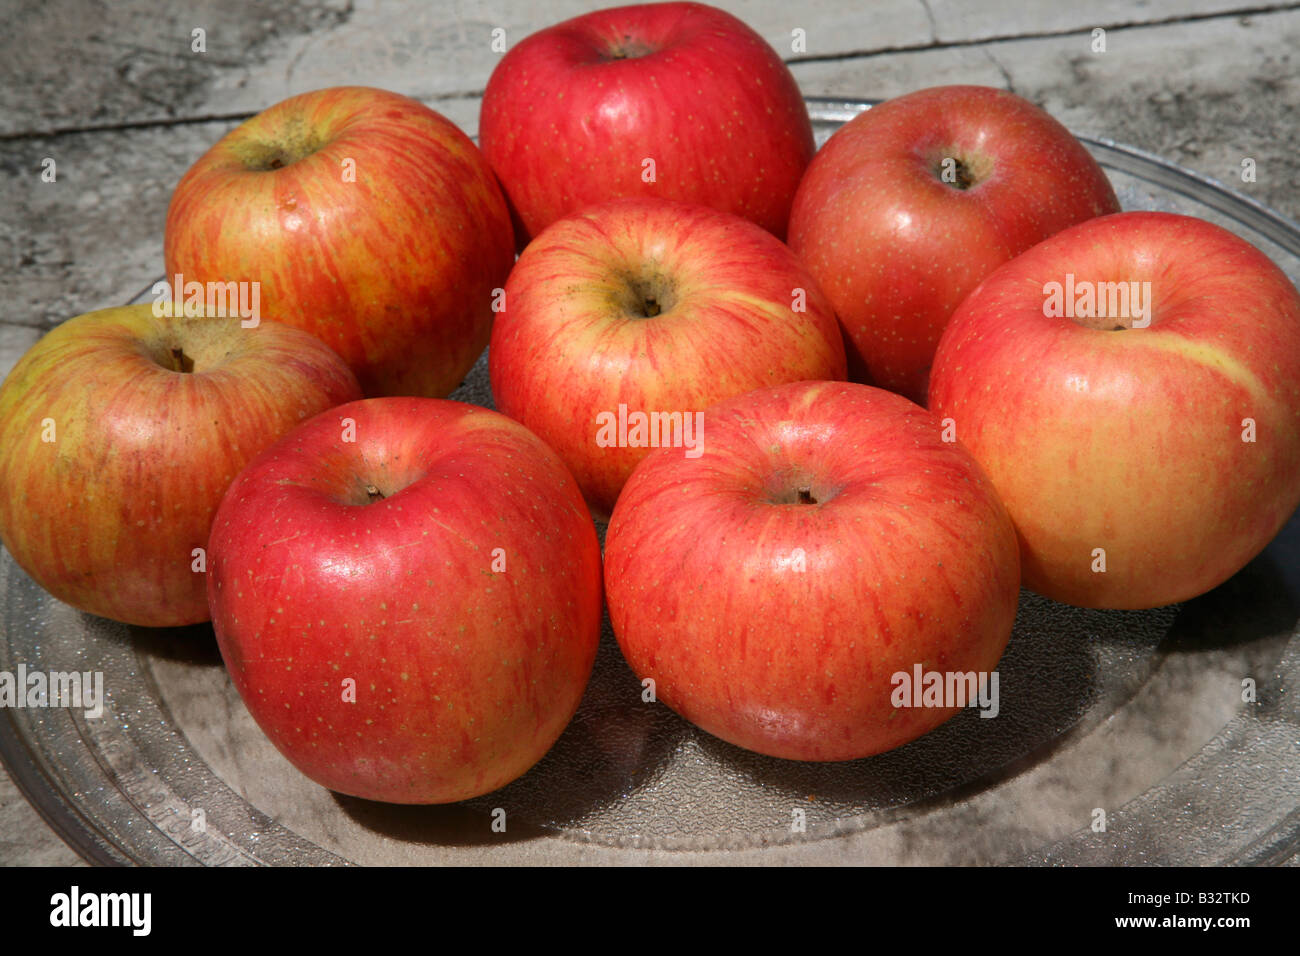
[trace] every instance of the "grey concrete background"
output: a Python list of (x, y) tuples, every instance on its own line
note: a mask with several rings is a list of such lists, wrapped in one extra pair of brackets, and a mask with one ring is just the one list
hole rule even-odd
[[(511, 44), (534, 30), (602, 4), (552, 0), (524, 5), (497, 0), (353, 0), (166, 3), (162, 0), (7, 0), (0, 15), (0, 327), (0, 375), (51, 325), (86, 311), (123, 303), (162, 272), (162, 228), (170, 192), (184, 171), (223, 133), (260, 109), (292, 94), (341, 82), (377, 85), (415, 96), (475, 134), (480, 94), (498, 57), (489, 46), (493, 28), (503, 27)], [(805, 93), (883, 98), (946, 83), (978, 83), (1010, 89), (1042, 106), (1077, 132), (1133, 144), (1226, 183), (1294, 219), (1300, 218), (1300, 168), (1296, 163), (1296, 106), (1300, 101), (1300, 3), (1255, 3), (1220, 0), (1070, 4), (998, 0), (978, 4), (947, 0), (828, 0), (800, 5), (774, 0), (714, 0), (750, 23), (785, 56)], [(0, 864), (65, 864), (79, 862), (0, 771)], [(1242, 184), (1237, 173), (1245, 156), (1257, 161), (1257, 181)], [(1093, 29), (1106, 30), (1106, 53), (1092, 52)], [(40, 179), (46, 158), (56, 161), (57, 182)], [(193, 30), (205, 30), (206, 53), (192, 51)], [(792, 52), (794, 29), (806, 32), (806, 52)]]

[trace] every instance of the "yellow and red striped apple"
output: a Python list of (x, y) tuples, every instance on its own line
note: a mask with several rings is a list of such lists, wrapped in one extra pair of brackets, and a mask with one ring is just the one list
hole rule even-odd
[(455, 389), (484, 348), (490, 334), (494, 291), (502, 286), (514, 259), (512, 227), (501, 189), (475, 145), (448, 120), (409, 97), (366, 87), (337, 87), (294, 96), (253, 117), (225, 136), (187, 171), (173, 195), (166, 222), (165, 257), (168, 276), (182, 275), (186, 281), (259, 281), (264, 309), (275, 318), (315, 334), (349, 363), (367, 395), (410, 394), (440, 397)]
[(754, 391), (706, 410), (707, 446), (698, 460), (656, 450), (636, 468), (614, 510), (606, 537), (605, 578), (611, 622), (624, 655), (638, 678), (653, 680), (657, 698), (705, 731), (741, 747), (776, 757), (822, 761), (857, 759), (900, 746), (946, 721), (961, 706), (896, 706), (897, 674), (929, 673), (991, 675), (1009, 639), (1017, 608), (1019, 569), (1014, 526), (981, 468), (958, 443), (944, 441), (940, 426), (924, 408), (885, 390), (849, 383), (807, 382)]
[(939, 345), (930, 386), (930, 404), (988, 472), (1018, 528), (1026, 586), (1060, 602), (1091, 607), (1142, 609), (1186, 600), (1213, 588), (1239, 570), (1273, 538), (1300, 502), (1300, 295), (1285, 275), (1256, 248), (1220, 227), (1192, 217), (1136, 211), (1092, 220), (1060, 233), (999, 268), (959, 307)]
[(20, 567), (55, 597), (82, 610), (139, 626), (178, 626), (209, 620), (203, 556), (213, 515), (229, 483), (258, 452), (305, 419), (361, 395), (356, 380), (338, 355), (304, 332), (268, 320), (246, 329), (237, 318), (158, 318), (149, 304), (97, 311), (68, 320), (47, 334), (24, 355), (0, 388), (0, 537)]
[(716, 401), (763, 386), (808, 379), (844, 379), (845, 351), (834, 315), (814, 279), (786, 247), (766, 231), (741, 218), (701, 206), (657, 200), (624, 199), (594, 207), (554, 223), (526, 248), (507, 282), (505, 308), (497, 318), (489, 352), (492, 392), (498, 408), (526, 425), (558, 451), (577, 480), (594, 512), (607, 515), (632, 469), (650, 448), (623, 421), (645, 416), (681, 427), (679, 454), (692, 453), (694, 415)]

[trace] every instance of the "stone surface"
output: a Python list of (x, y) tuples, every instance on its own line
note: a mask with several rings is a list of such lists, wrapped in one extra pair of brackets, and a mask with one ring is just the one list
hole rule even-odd
[[(502, 29), (507, 46), (542, 27), (592, 9), (596, 4), (565, 0), (523, 5), (505, 0), (453, 0), (426, 4), (391, 0), (254, 0), (236, 5), (209, 0), (178, 6), (140, 0), (92, 6), (82, 0), (21, 0), (14, 5), (0, 40), (0, 60), (6, 73), (22, 81), (0, 86), (0, 135), (161, 123), (253, 112), (293, 93), (342, 82), (380, 85), (433, 101), (480, 92), (500, 54), (492, 49), (493, 31)], [(798, 5), (776, 0), (719, 0), (714, 4), (737, 14), (789, 59), (831, 60), (907, 49), (972, 44), (994, 37), (1049, 35), (1182, 20), (1243, 8), (1241, 0), (1181, 0), (1171, 3), (1020, 4), (1009, 0), (975, 5), (947, 0), (882, 0), (868, 4), (837, 2)]]

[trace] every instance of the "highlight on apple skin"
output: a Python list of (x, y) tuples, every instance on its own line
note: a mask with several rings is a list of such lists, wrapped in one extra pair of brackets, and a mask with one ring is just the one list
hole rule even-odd
[(1226, 581), (1268, 545), (1300, 503), (1300, 292), (1262, 252), (1226, 230), (1200, 219), (1161, 212), (1132, 212), (1091, 220), (1058, 234), (997, 269), (961, 304), (939, 344), (930, 385), (930, 408), (954, 425), (955, 435), (985, 468), (1017, 526), (1026, 586), (1058, 602), (1096, 608), (1150, 608), (1190, 599)]
[(1015, 529), (987, 477), (959, 443), (943, 441), (941, 426), (925, 409), (885, 390), (849, 383), (805, 382), (764, 389), (720, 403), (704, 412), (707, 438), (703, 456), (689, 460), (669, 449), (656, 450), (637, 466), (614, 510), (607, 532), (605, 578), (610, 618), (625, 659), (639, 678), (653, 680), (657, 699), (711, 735), (769, 756), (812, 761), (851, 760), (893, 749), (930, 731), (955, 714), (957, 706), (895, 706), (896, 674), (912, 675), (919, 664), (927, 671), (992, 673), (1010, 637), (1020, 592)]
[(330, 407), (361, 397), (357, 381), (340, 358), (308, 333), (267, 320), (246, 329), (238, 318), (157, 316), (151, 304), (100, 310), (67, 320), (45, 335), (20, 360), (0, 387), (0, 538), (19, 566), (53, 597), (89, 613), (140, 626), (181, 626), (209, 620), (203, 557), (212, 518), (228, 485), (257, 453), (304, 420)]
[(251, 463), (227, 492), (212, 526), (208, 588), (217, 640), (234, 685), (258, 724), (284, 756), (311, 780), (343, 794), (396, 803), (441, 803), (461, 800), (497, 789), (524, 773), (546, 753), (575, 713), (591, 672), (599, 637), (602, 603), (600, 548), (594, 525), (572, 478), (554, 453), (518, 423), (487, 409), (444, 400), (393, 397), (350, 403), (321, 414), (290, 433)]

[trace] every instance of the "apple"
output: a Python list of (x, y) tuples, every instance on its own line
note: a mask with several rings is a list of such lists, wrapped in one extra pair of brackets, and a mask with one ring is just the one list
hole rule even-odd
[(1089, 608), (1148, 608), (1183, 601), (1213, 588), (1238, 571), (1273, 538), (1300, 502), (1300, 293), (1264, 254), (1226, 230), (1198, 219), (1165, 213), (1135, 212), (1094, 219), (1060, 233), (999, 268), (958, 308), (938, 348), (929, 393), (930, 404), (986, 469), (1018, 528), (1025, 585), (1052, 599)]
[(349, 363), (367, 395), (411, 394), (440, 397), (457, 387), (486, 344), (490, 333), (494, 290), (501, 288), (514, 259), (510, 215), (494, 176), (474, 144), (448, 120), (413, 99), (370, 87), (337, 87), (294, 96), (253, 117), (226, 135), (190, 168), (176, 188), (167, 215), (165, 237), (166, 274), (190, 282), (239, 281), (260, 283), (263, 309), (272, 317), (315, 334)]
[(812, 277), (783, 243), (750, 221), (705, 207), (661, 200), (623, 199), (590, 208), (552, 224), (525, 249), (507, 282), (504, 309), (497, 317), (488, 356), (495, 407), (520, 421), (550, 444), (567, 464), (596, 514), (608, 515), (628, 475), (650, 448), (669, 443), (688, 456), (699, 452), (698, 413), (716, 401), (763, 386), (807, 379), (844, 379), (846, 370), (843, 342), (832, 310)]
[(899, 696), (899, 675), (990, 675), (1008, 642), (1018, 605), (1019, 565), (1014, 527), (984, 473), (959, 443), (945, 441), (940, 426), (926, 410), (893, 393), (856, 383), (804, 382), (760, 390), (722, 402), (704, 412), (708, 442), (697, 460), (659, 449), (638, 464), (615, 508), (606, 536), (605, 582), (611, 622), (626, 660), (642, 682), (652, 679), (657, 699), (710, 734), (746, 749), (776, 757), (814, 761), (853, 760), (895, 748), (933, 729), (954, 714), (959, 706), (920, 706)]
[(488, 81), (481, 108), (480, 144), (512, 203), (520, 245), (557, 219), (606, 200), (639, 196), (699, 203), (745, 217), (783, 239), (796, 187), (816, 148), (811, 123), (798, 86), (777, 52), (750, 28), (729, 13), (698, 3), (657, 3), (605, 9), (571, 19), (526, 37), (503, 57)]
[(358, 384), (342, 360), (319, 341), (299, 330), (265, 320), (245, 328), (240, 319), (158, 316), (149, 304), (101, 310), (70, 319), (46, 334), (21, 358), (0, 388), (0, 537), (18, 565), (56, 599), (97, 615), (141, 626), (181, 626), (209, 620), (204, 574), (209, 527), (224, 491), (246, 463), (270, 443), (308, 417), (361, 396)]
[(899, 392), (919, 402), (925, 402), (927, 374), (943, 328), (962, 299), (996, 267), (1063, 228), (1120, 209), (1115, 193), (1098, 164), (1064, 126), (1028, 101), (999, 89), (971, 86), (945, 86), (918, 91), (875, 106), (838, 130), (815, 157), (800, 185), (791, 215), (789, 242), (823, 286), (844, 328), (851, 378)]
[(599, 542), (577, 486), (556, 455), (522, 426), (485, 408), (428, 398), (376, 398), (341, 406), (304, 423), (252, 462), (232, 485), (214, 519), (209, 592), (218, 643), (236, 689), (269, 739), (305, 776), (339, 793), (395, 803), (450, 803), (494, 790), (529, 770), (558, 738), (579, 705), (599, 641), (602, 603)]

